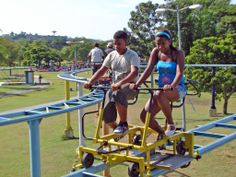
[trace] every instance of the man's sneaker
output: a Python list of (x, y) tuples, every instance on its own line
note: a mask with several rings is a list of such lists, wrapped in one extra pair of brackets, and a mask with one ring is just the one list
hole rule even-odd
[(128, 129), (128, 126), (123, 124), (122, 125), (118, 125), (113, 132), (113, 133), (121, 135), (125, 133)]
[(170, 136), (174, 135), (176, 129), (174, 124), (168, 124), (167, 127), (167, 131), (166, 129), (165, 133), (166, 136)]

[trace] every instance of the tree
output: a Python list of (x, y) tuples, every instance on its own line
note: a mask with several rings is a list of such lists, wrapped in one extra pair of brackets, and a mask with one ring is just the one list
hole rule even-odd
[[(89, 52), (93, 47), (94, 46), (94, 42), (90, 42), (92, 41), (88, 42), (85, 42), (81, 44), (79, 44), (75, 47), (77, 47), (78, 55), (78, 61), (86, 62), (88, 60), (87, 57), (87, 56)], [(102, 47), (101, 44), (100, 46)]]
[(61, 36), (45, 36), (47, 37), (42, 37), (38, 39), (37, 38), (37, 43), (43, 45), (47, 46), (48, 47), (53, 49), (57, 49), (59, 50), (63, 48), (64, 46), (65, 44), (66, 46), (67, 37)]
[(166, 28), (170, 30), (174, 37), (173, 42), (176, 47), (178, 43), (177, 24), (177, 13), (170, 11), (166, 11), (161, 14), (156, 14), (155, 11), (158, 8), (172, 9), (176, 10), (178, 6), (179, 9), (198, 3), (202, 5), (202, 7), (200, 10), (196, 10), (186, 9), (180, 12), (181, 39), (182, 43), (182, 48), (188, 56), (191, 46), (193, 45), (193, 41), (204, 37), (215, 36), (219, 36), (226, 33), (226, 32), (235, 30), (235, 23), (236, 19), (235, 15), (236, 9), (236, 5), (231, 5), (229, 0), (211, 0), (207, 1), (203, 0), (166, 0), (166, 4), (158, 5), (160, 4), (154, 4), (150, 1), (146, 3), (140, 3), (131, 13), (131, 17), (129, 20), (128, 25), (131, 30), (131, 46), (139, 53), (148, 56), (154, 44), (153, 41), (156, 31), (161, 28)]
[[(76, 49), (77, 58), (79, 62), (86, 62), (87, 60), (87, 56), (89, 52), (93, 47), (94, 43), (94, 40), (89, 40), (84, 38), (82, 39), (77, 39), (73, 40), (74, 44), (70, 45), (71, 46), (67, 45), (62, 48), (60, 52), (63, 59), (64, 60), (70, 62), (72, 62), (74, 58), (75, 51)], [(84, 42), (81, 42), (82, 41)]]
[(0, 44), (0, 65), (2, 66), (6, 64), (9, 53), (9, 52), (5, 46), (1, 44), (1, 41)]
[[(135, 11), (131, 11), (131, 17), (129, 20), (128, 25), (131, 30), (130, 35), (130, 40), (131, 48), (133, 48), (139, 55), (144, 57), (144, 59), (148, 57), (154, 45), (153, 41), (155, 37), (155, 33), (157, 29), (157, 23), (162, 21), (160, 20), (162, 19), (158, 19), (155, 14), (155, 9), (160, 6), (158, 4), (154, 4), (150, 1), (146, 3), (140, 3), (137, 7), (136, 5)], [(155, 17), (153, 20), (150, 20), (150, 17)]]
[[(236, 64), (236, 33), (228, 33), (220, 37), (207, 37), (194, 41), (194, 46), (191, 48), (190, 53), (186, 58), (186, 63), (199, 64)], [(211, 68), (197, 68), (199, 69), (187, 68), (186, 71), (187, 77), (197, 81), (201, 84), (201, 91), (211, 91), (212, 85), (214, 84), (216, 88), (216, 99), (220, 100), (222, 97), (224, 100), (223, 109), (223, 113), (227, 115), (227, 109), (228, 101), (232, 95), (236, 90), (236, 67), (228, 68), (221, 67), (217, 68), (215, 77), (211, 76)]]
[(219, 23), (217, 25), (217, 29), (216, 27), (217, 32), (221, 35), (226, 33), (229, 32), (235, 32), (236, 30), (236, 5), (231, 5), (227, 8), (222, 10), (222, 13), (221, 11), (222, 16)]
[(59, 52), (56, 52), (56, 51), (46, 47), (47, 46), (32, 44), (27, 47), (26, 47), (25, 51), (23, 55), (24, 59), (24, 64), (27, 65), (40, 67), (42, 64), (42, 63), (46, 65), (47, 66), (49, 66), (51, 61), (53, 64), (57, 63), (57, 65), (60, 65), (60, 63), (62, 60), (59, 54), (56, 54)]
[(0, 61), (1, 59), (0, 63), (1, 65), (10, 66), (10, 67), (13, 66), (17, 65), (17, 62), (19, 58), (19, 53), (18, 53), (20, 46), (14, 42), (9, 40), (5, 38), (0, 38)]
[(64, 46), (60, 51), (61, 56), (64, 61), (72, 61), (73, 59), (73, 55), (72, 50), (70, 46)]
[[(182, 47), (185, 51), (186, 54), (188, 54), (192, 45), (195, 40), (205, 37), (214, 36), (219, 36), (223, 33), (219, 33), (220, 29), (220, 24), (223, 19), (227, 14), (233, 20), (235, 12), (230, 12), (230, 7), (236, 7), (235, 5), (230, 5), (230, 0), (194, 0), (190, 1), (186, 0), (168, 0), (167, 3), (162, 6), (164, 8), (174, 9), (181, 8), (189, 6), (193, 4), (201, 4), (203, 8), (196, 10), (186, 9), (180, 12), (180, 20), (182, 43)], [(167, 11), (163, 14), (166, 22), (166, 27), (172, 31), (173, 35), (177, 37), (177, 26), (176, 13), (171, 12)], [(223, 32), (227, 32), (226, 30)], [(177, 42), (177, 40), (174, 41)]]
[[(135, 49), (139, 55), (143, 55), (144, 57), (148, 57), (154, 45), (155, 34), (159, 29), (163, 28), (167, 28), (172, 32), (173, 36), (173, 42), (176, 47), (178, 43), (177, 32), (177, 26), (176, 13), (168, 11), (164, 13), (157, 13), (154, 11), (158, 8), (172, 9), (176, 9), (177, 7), (181, 8), (193, 4), (189, 1), (183, 0), (179, 0), (177, 1), (169, 1), (165, 4), (160, 5), (158, 4), (154, 4), (150, 1), (146, 3), (141, 3), (136, 7), (135, 11), (131, 11), (131, 17), (129, 20), (128, 25), (131, 30), (130, 35), (131, 33), (131, 47)], [(180, 16), (182, 37), (182, 46), (188, 55), (189, 50), (192, 45), (192, 41), (199, 37), (198, 33), (199, 26), (195, 25), (195, 23), (199, 24), (201, 22), (198, 17), (199, 15), (199, 11), (192, 11), (187, 9), (182, 11)], [(202, 34), (201, 31), (199, 34)]]

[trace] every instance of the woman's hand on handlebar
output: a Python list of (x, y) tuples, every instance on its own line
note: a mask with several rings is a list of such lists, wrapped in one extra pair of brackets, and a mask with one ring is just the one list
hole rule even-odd
[(138, 87), (135, 83), (131, 83), (129, 86), (130, 89), (133, 90), (137, 90), (137, 86)]
[(169, 90), (173, 90), (173, 87), (169, 84), (167, 84), (163, 86), (163, 90), (165, 91)]

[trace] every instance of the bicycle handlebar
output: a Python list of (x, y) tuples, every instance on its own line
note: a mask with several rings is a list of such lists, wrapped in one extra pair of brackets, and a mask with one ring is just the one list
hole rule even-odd
[(111, 87), (110, 85), (93, 85), (92, 84), (91, 89), (98, 89), (106, 91), (112, 88)]
[[(147, 91), (145, 90), (152, 91), (157, 91), (158, 90), (163, 91), (165, 90), (161, 87), (155, 88), (144, 88), (138, 87), (137, 90), (142, 90)], [(168, 88), (170, 89), (166, 89), (169, 90), (173, 90), (173, 88)]]
[[(91, 89), (97, 89), (101, 90), (105, 92), (111, 89), (111, 85), (105, 85), (99, 84), (101, 85), (93, 85), (92, 84)], [(136, 88), (136, 90), (141, 91), (141, 90), (144, 91), (149, 91), (151, 94), (151, 92), (159, 90), (160, 91), (166, 91), (162, 88), (164, 87), (152, 88), (143, 88), (140, 87)], [(165, 89), (170, 91), (174, 89), (172, 88), (168, 88), (170, 89)]]

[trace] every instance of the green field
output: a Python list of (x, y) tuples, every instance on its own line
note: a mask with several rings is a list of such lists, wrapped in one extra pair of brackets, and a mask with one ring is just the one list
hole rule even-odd
[[(78, 140), (63, 140), (62, 138), (65, 127), (65, 114), (43, 119), (40, 125), (41, 155), (41, 177), (55, 177), (62, 176), (70, 172), (73, 163), (76, 158), (76, 149), (78, 146)], [(29, 142), (28, 124), (26, 122), (5, 126), (0, 126), (1, 141), (0, 146), (0, 177), (30, 177), (30, 171)], [(184, 169), (179, 169), (163, 176), (184, 177), (231, 177), (235, 176), (236, 152), (235, 148), (236, 141), (232, 141), (206, 154), (198, 161), (194, 160), (188, 168)], [(43, 77), (52, 83), (50, 86), (41, 90), (33, 91), (19, 95), (1, 98), (0, 103), (0, 112), (12, 110), (56, 101), (64, 99), (64, 81), (57, 78), (56, 76), (58, 73), (53, 72), (49, 73), (40, 73)], [(209, 112), (211, 101), (211, 95), (208, 93), (203, 93), (201, 97), (193, 96), (188, 96), (186, 100), (187, 129), (191, 129), (197, 126), (206, 124), (211, 121), (214, 121), (225, 116), (221, 114), (223, 102), (216, 102), (218, 117), (209, 117)], [(138, 102), (134, 105), (130, 106), (129, 111), (129, 123), (142, 125), (139, 119), (139, 114), (149, 95), (140, 95)], [(96, 122), (95, 116), (89, 116), (86, 120), (86, 136), (93, 136)], [(111, 173), (113, 177), (127, 176), (127, 165), (121, 165), (111, 168)], [(74, 130), (74, 135), (79, 137), (78, 130), (78, 120), (77, 111), (71, 112), (72, 122), (72, 126)], [(234, 94), (229, 101), (228, 110), (229, 113), (236, 113), (236, 94)], [(181, 109), (174, 109), (173, 113), (175, 122), (179, 125), (181, 124)], [(72, 88), (71, 97), (77, 95), (75, 83), (71, 83), (70, 86)], [(204, 139), (197, 139), (196, 142), (200, 144), (209, 141)], [(87, 146), (97, 147), (91, 141), (86, 141)], [(97, 106), (93, 106), (84, 110), (86, 111), (95, 110)], [(164, 119), (161, 113), (157, 117), (162, 123)], [(232, 131), (226, 130), (220, 130), (220, 133), (232, 133)], [(5, 92), (6, 88), (0, 86), (0, 92)], [(79, 76), (89, 77), (89, 73), (85, 73)], [(40, 74), (35, 72), (35, 75)], [(12, 90), (7, 88), (7, 91)], [(236, 124), (234, 120), (233, 124)]]

